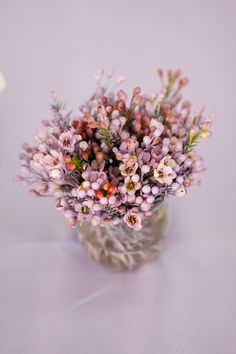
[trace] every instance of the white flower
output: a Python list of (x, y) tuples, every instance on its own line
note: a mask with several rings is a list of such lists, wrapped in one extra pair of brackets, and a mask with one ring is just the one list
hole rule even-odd
[(56, 179), (60, 179), (62, 176), (62, 172), (58, 169), (53, 169), (51, 170), (50, 170), (49, 174), (51, 178)]
[(136, 191), (141, 188), (141, 183), (139, 181), (139, 176), (136, 174), (132, 175), (134, 176), (129, 177), (129, 176), (125, 178), (125, 182), (122, 188), (121, 192), (124, 194), (129, 193), (127, 194), (131, 195), (135, 194)]
[[(137, 161), (137, 157), (135, 155), (125, 154), (124, 157), (123, 162), (127, 164), (127, 166), (130, 166), (128, 167), (135, 165), (135, 164)], [(134, 142), (131, 140), (130, 144), (131, 144)]]
[(171, 185), (173, 179), (176, 178), (176, 174), (173, 170), (168, 164), (170, 159), (165, 157), (165, 158), (162, 159), (156, 169), (154, 169), (154, 177), (159, 183), (164, 184)]
[(136, 163), (132, 166), (129, 166), (125, 163), (124, 163), (119, 166), (119, 170), (120, 169), (122, 175), (125, 176), (130, 176), (134, 175), (138, 167), (138, 163)]
[(88, 143), (86, 141), (82, 141), (79, 143), (79, 147), (82, 151), (86, 151), (88, 147)]
[(137, 231), (141, 229), (142, 228), (141, 223), (141, 219), (139, 215), (133, 212), (130, 212), (126, 213), (123, 219), (126, 224), (131, 228)]

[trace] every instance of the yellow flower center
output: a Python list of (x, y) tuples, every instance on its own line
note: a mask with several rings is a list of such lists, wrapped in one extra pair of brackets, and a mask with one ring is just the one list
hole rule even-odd
[(130, 191), (135, 189), (135, 184), (132, 180), (128, 182), (126, 186), (126, 188)]

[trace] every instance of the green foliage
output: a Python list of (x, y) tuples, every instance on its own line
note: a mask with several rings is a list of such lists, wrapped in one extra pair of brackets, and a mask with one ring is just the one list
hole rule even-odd
[(84, 167), (86, 163), (83, 159), (80, 159), (75, 153), (72, 158), (72, 160), (76, 165), (76, 169), (81, 172), (84, 171)]
[(65, 104), (62, 102), (55, 102), (57, 103), (51, 104), (51, 108), (54, 113), (59, 113), (61, 110), (65, 108)]
[(113, 140), (110, 130), (109, 126), (107, 129), (99, 127), (98, 130), (98, 131), (100, 135), (102, 140), (105, 142), (109, 149), (112, 149), (113, 145)]
[(112, 206), (108, 205), (105, 207), (107, 212), (109, 216), (112, 216), (121, 217), (122, 215), (119, 210), (118, 208), (110, 207)]
[(187, 138), (187, 140), (184, 146), (184, 153), (188, 153), (189, 152), (196, 146), (198, 142), (202, 137), (203, 130), (201, 128), (198, 132), (194, 133), (193, 134), (191, 129)]

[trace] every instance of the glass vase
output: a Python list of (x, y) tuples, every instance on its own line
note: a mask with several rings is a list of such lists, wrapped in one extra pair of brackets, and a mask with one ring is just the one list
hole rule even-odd
[(160, 250), (164, 236), (167, 234), (169, 223), (169, 207), (167, 202), (164, 201), (153, 211), (152, 215), (146, 218), (142, 222), (142, 229), (138, 231), (133, 230), (124, 223), (115, 226), (111, 225), (94, 226), (90, 223), (84, 223), (77, 228), (77, 234), (80, 241), (90, 256), (95, 260), (103, 264), (116, 270), (131, 270), (151, 260)]

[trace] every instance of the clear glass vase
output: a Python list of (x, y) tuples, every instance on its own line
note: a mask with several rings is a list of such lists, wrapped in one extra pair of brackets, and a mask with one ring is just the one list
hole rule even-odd
[(161, 247), (162, 241), (168, 230), (169, 222), (169, 208), (167, 202), (163, 201), (153, 212), (153, 214), (142, 221), (142, 228), (139, 232), (129, 228), (124, 222), (116, 226), (107, 225), (95, 227), (90, 223), (84, 223), (77, 228), (77, 234), (80, 241), (91, 257), (97, 261), (116, 270), (129, 270), (134, 269), (152, 259), (159, 251)]

